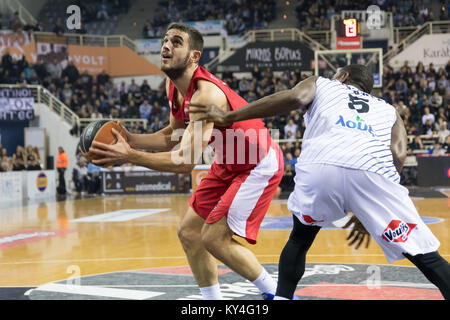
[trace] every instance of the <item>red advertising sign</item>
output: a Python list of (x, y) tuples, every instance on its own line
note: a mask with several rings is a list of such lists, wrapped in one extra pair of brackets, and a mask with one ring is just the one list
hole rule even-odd
[(362, 42), (361, 37), (354, 37), (350, 38), (344, 37), (337, 37), (336, 42), (336, 49), (358, 49), (362, 48)]

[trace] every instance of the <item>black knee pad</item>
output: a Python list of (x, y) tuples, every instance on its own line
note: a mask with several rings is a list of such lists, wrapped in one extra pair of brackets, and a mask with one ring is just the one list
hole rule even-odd
[(319, 231), (320, 231), (321, 227), (315, 226), (310, 226), (302, 224), (298, 218), (294, 215), (293, 216), (293, 228), (290, 235), (289, 240), (295, 243), (300, 244), (309, 243), (307, 244), (311, 245), (315, 237)]

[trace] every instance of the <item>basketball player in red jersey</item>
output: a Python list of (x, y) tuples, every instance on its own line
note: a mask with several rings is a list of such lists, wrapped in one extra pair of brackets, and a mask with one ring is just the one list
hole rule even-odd
[[(216, 258), (243, 277), (254, 283), (266, 299), (272, 298), (276, 290), (276, 283), (258, 261), (253, 253), (234, 239), (234, 234), (242, 237), (252, 244), (256, 243), (257, 232), (271, 201), (282, 178), (284, 167), (281, 149), (271, 138), (261, 119), (256, 119), (234, 123), (228, 127), (214, 128), (214, 122), (196, 121), (202, 114), (188, 115), (189, 103), (216, 104), (225, 111), (236, 110), (248, 103), (224, 83), (208, 72), (198, 64), (203, 48), (203, 39), (200, 33), (194, 28), (180, 24), (171, 24), (164, 38), (161, 50), (161, 69), (167, 75), (166, 90), (171, 110), (169, 125), (156, 133), (148, 134), (127, 134), (128, 142), (115, 131), (119, 143), (109, 145), (93, 142), (89, 152), (104, 158), (92, 162), (102, 166), (130, 163), (155, 170), (185, 173), (190, 173), (198, 162), (203, 151), (210, 142), (217, 154), (210, 170), (190, 199), (190, 206), (179, 227), (178, 235), (204, 299), (221, 299)], [(201, 140), (201, 153), (195, 146)], [(159, 151), (155, 154), (136, 150)], [(180, 159), (191, 159), (191, 161), (180, 161)], [(178, 150), (173, 149), (179, 142)], [(181, 128), (184, 134), (178, 134)]]

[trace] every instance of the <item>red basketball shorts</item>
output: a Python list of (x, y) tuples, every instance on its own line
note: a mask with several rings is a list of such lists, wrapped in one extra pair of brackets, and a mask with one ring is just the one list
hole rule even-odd
[(196, 213), (205, 219), (205, 223), (214, 223), (225, 216), (230, 229), (237, 235), (244, 238), (251, 244), (255, 244), (260, 225), (267, 211), (271, 201), (283, 176), (284, 170), (283, 154), (278, 144), (273, 143), (265, 157), (252, 169), (240, 172), (230, 172), (225, 170), (223, 166), (217, 164), (213, 164), (209, 172), (203, 179), (189, 201), (190, 205)]

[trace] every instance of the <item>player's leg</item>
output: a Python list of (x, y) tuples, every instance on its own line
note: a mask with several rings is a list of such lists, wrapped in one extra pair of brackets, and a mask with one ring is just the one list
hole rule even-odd
[(222, 195), (227, 190), (228, 186), (226, 179), (217, 177), (212, 168), (205, 177), (204, 177), (189, 201), (190, 206), (179, 227), (178, 231), (178, 235), (189, 262), (193, 274), (200, 288), (200, 290), (205, 300), (221, 299), (222, 298), (218, 282), (217, 265), (215, 258), (206, 250), (202, 242), (201, 235), (201, 231), (206, 219)]
[(272, 298), (276, 289), (276, 283), (260, 264), (255, 256), (250, 250), (233, 239), (234, 234), (244, 238), (251, 244), (255, 244), (260, 225), (276, 192), (283, 175), (284, 168), (283, 164), (282, 153), (278, 146), (274, 145), (270, 149), (265, 158), (261, 160), (256, 167), (250, 170), (236, 174), (231, 185), (208, 217), (202, 231), (202, 239), (209, 252), (237, 273), (253, 283), (261, 292)]
[(418, 254), (414, 256), (404, 253), (405, 257), (407, 257), (425, 276), (425, 277), (439, 289), (446, 300), (450, 300), (450, 264), (436, 251), (424, 254)]
[(310, 164), (304, 165), (302, 164), (296, 167), (295, 187), (288, 200), (288, 209), (294, 216), (294, 221), (293, 228), (288, 241), (285, 246), (281, 254), (279, 263), (278, 284), (275, 299), (292, 299), (295, 290), (305, 271), (306, 255), (322, 225), (340, 219), (346, 215), (344, 208), (344, 198), (342, 194), (344, 190), (341, 168), (334, 166), (322, 164)]
[(226, 217), (222, 217), (219, 221), (204, 225), (202, 232), (202, 240), (207, 250), (215, 257), (235, 272), (256, 285), (261, 293), (268, 293), (274, 296), (276, 287), (276, 283), (261, 265), (252, 251), (241, 244), (233, 238), (234, 232), (229, 228)]
[(440, 243), (420, 217), (411, 199), (406, 188), (375, 173), (355, 170), (349, 170), (347, 176), (348, 195), (352, 198), (348, 201), (351, 210), (357, 217), (378, 244), (382, 248), (389, 263), (406, 257), (421, 270), (428, 280), (437, 286), (445, 298), (449, 299), (450, 275), (450, 265), (437, 252)]
[(220, 290), (218, 286), (218, 279), (217, 264), (215, 259), (205, 248), (201, 239), (201, 230), (204, 224), (204, 218), (200, 217), (190, 206), (178, 229), (178, 236), (185, 252), (193, 275), (200, 288), (205, 299), (209, 300), (214, 299), (221, 299)]
[(320, 226), (308, 226), (301, 223), (295, 215), (293, 217), (293, 228), (289, 238), (280, 256), (278, 269), (279, 271), (278, 281), (275, 299), (292, 299), (295, 290), (305, 271), (306, 255), (316, 236), (320, 229)]

